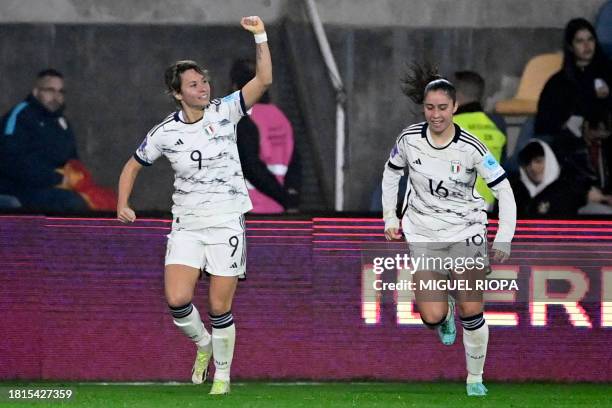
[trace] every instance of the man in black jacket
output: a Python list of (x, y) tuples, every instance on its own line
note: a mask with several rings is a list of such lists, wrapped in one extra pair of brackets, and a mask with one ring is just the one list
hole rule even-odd
[(64, 81), (61, 73), (53, 69), (45, 69), (38, 74), (32, 93), (3, 116), (0, 125), (0, 194), (16, 196), (25, 210), (60, 213), (69, 212), (78, 212), (87, 210), (87, 205), (78, 193), (67, 189), (67, 181), (63, 175), (62, 168), (68, 160), (77, 158), (75, 138), (69, 123), (63, 115), (64, 105)]

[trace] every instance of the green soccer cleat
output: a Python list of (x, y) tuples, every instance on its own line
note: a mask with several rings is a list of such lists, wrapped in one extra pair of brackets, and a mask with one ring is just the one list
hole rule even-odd
[(470, 396), (486, 396), (488, 391), (486, 387), (485, 387), (483, 383), (468, 383), (466, 386), (467, 395)]
[(218, 380), (214, 379), (212, 387), (208, 395), (218, 395), (229, 394), (230, 392), (230, 381)]
[(449, 346), (454, 344), (456, 337), (456, 330), (454, 314), (455, 306), (455, 301), (452, 296), (448, 296), (448, 306), (450, 313), (447, 320), (437, 328), (437, 331), (440, 339), (443, 344)]
[(212, 355), (212, 351), (202, 350), (198, 348), (195, 361), (192, 370), (192, 382), (195, 384), (201, 384), (206, 381), (208, 370), (209, 363)]

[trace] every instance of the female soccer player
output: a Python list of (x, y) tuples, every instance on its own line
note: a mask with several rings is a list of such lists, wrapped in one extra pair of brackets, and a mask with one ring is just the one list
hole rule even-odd
[[(256, 103), (272, 83), (272, 64), (263, 22), (259, 17), (244, 17), (241, 21), (242, 28), (254, 34), (256, 45), (256, 76), (241, 89), (221, 99), (211, 99), (207, 72), (192, 61), (178, 61), (165, 71), (165, 83), (179, 110), (167, 117), (150, 131), (140, 146), (124, 167), (119, 180), (118, 219), (125, 223), (135, 221), (136, 217), (128, 202), (136, 176), (142, 167), (150, 165), (163, 154), (169, 160), (175, 173), (172, 230), (168, 237), (165, 265), (165, 295), (176, 326), (197, 344), (197, 351), (192, 373), (192, 381), (198, 385), (206, 380), (209, 361), (213, 355), (216, 369), (210, 394), (227, 394), (230, 390), (230, 371), (235, 341), (235, 329), (231, 308), (238, 278), (245, 275), (246, 252), (244, 214), (252, 208), (243, 176), (236, 143), (236, 124), (252, 105)], [(211, 275), (208, 300), (212, 335), (205, 328), (197, 310), (191, 302), (195, 287), (202, 270)]]
[[(455, 280), (478, 277), (484, 278), (484, 268), (474, 268), (486, 256), (486, 203), (474, 188), (477, 175), (483, 178), (499, 200), (499, 228), (493, 245), (494, 259), (503, 262), (509, 257), (511, 240), (514, 234), (516, 219), (516, 207), (512, 191), (503, 169), (480, 141), (453, 123), (453, 115), (457, 108), (455, 87), (447, 80), (438, 75), (432, 67), (414, 65), (404, 79), (404, 91), (415, 103), (424, 105), (425, 122), (412, 125), (403, 130), (397, 140), (384, 169), (382, 184), (383, 214), (386, 240), (401, 239), (399, 228), (400, 222), (396, 214), (398, 183), (404, 171), (408, 171), (408, 184), (402, 221), (403, 232), (413, 257), (425, 257), (436, 265), (435, 258), (444, 259), (448, 256), (458, 261), (457, 253), (473, 260), (472, 270), (466, 272), (437, 267), (419, 268), (414, 277), (417, 284), (416, 301), (424, 324), (431, 329), (437, 329), (442, 342), (448, 346), (454, 343), (456, 333), (454, 319), (454, 301), (444, 290), (434, 291), (420, 290), (419, 282), (446, 280), (449, 273)], [(483, 316), (482, 291), (457, 290), (458, 308), (462, 325), (467, 368), (467, 393), (471, 396), (487, 395), (482, 378), (488, 340), (488, 327)]]

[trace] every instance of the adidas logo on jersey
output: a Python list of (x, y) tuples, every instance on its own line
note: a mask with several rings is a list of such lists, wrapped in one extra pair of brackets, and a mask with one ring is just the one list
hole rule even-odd
[(184, 144), (182, 140), (180, 139), (179, 138), (175, 144), (175, 146)]
[(411, 163), (421, 165), (422, 163), (420, 159), (421, 158), (417, 158), (416, 160)]
[(235, 262), (229, 267), (232, 268), (238, 268), (238, 266), (236, 262)]

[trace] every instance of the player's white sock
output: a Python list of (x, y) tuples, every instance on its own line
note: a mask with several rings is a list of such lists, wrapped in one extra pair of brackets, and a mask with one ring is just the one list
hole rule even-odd
[(216, 369), (214, 379), (217, 380), (229, 381), (231, 365), (233, 357), (235, 341), (235, 327), (231, 311), (218, 316), (209, 315), (212, 325), (212, 334), (213, 356)]
[(482, 312), (474, 316), (463, 318), (460, 319), (463, 327), (463, 340), (466, 358), (466, 365), (468, 373), (466, 383), (481, 383), (486, 356), (489, 334), (489, 329)]
[(178, 307), (170, 307), (174, 323), (181, 331), (195, 342), (199, 348), (204, 349), (210, 347), (211, 341), (211, 337), (205, 328), (197, 308), (191, 303)]

